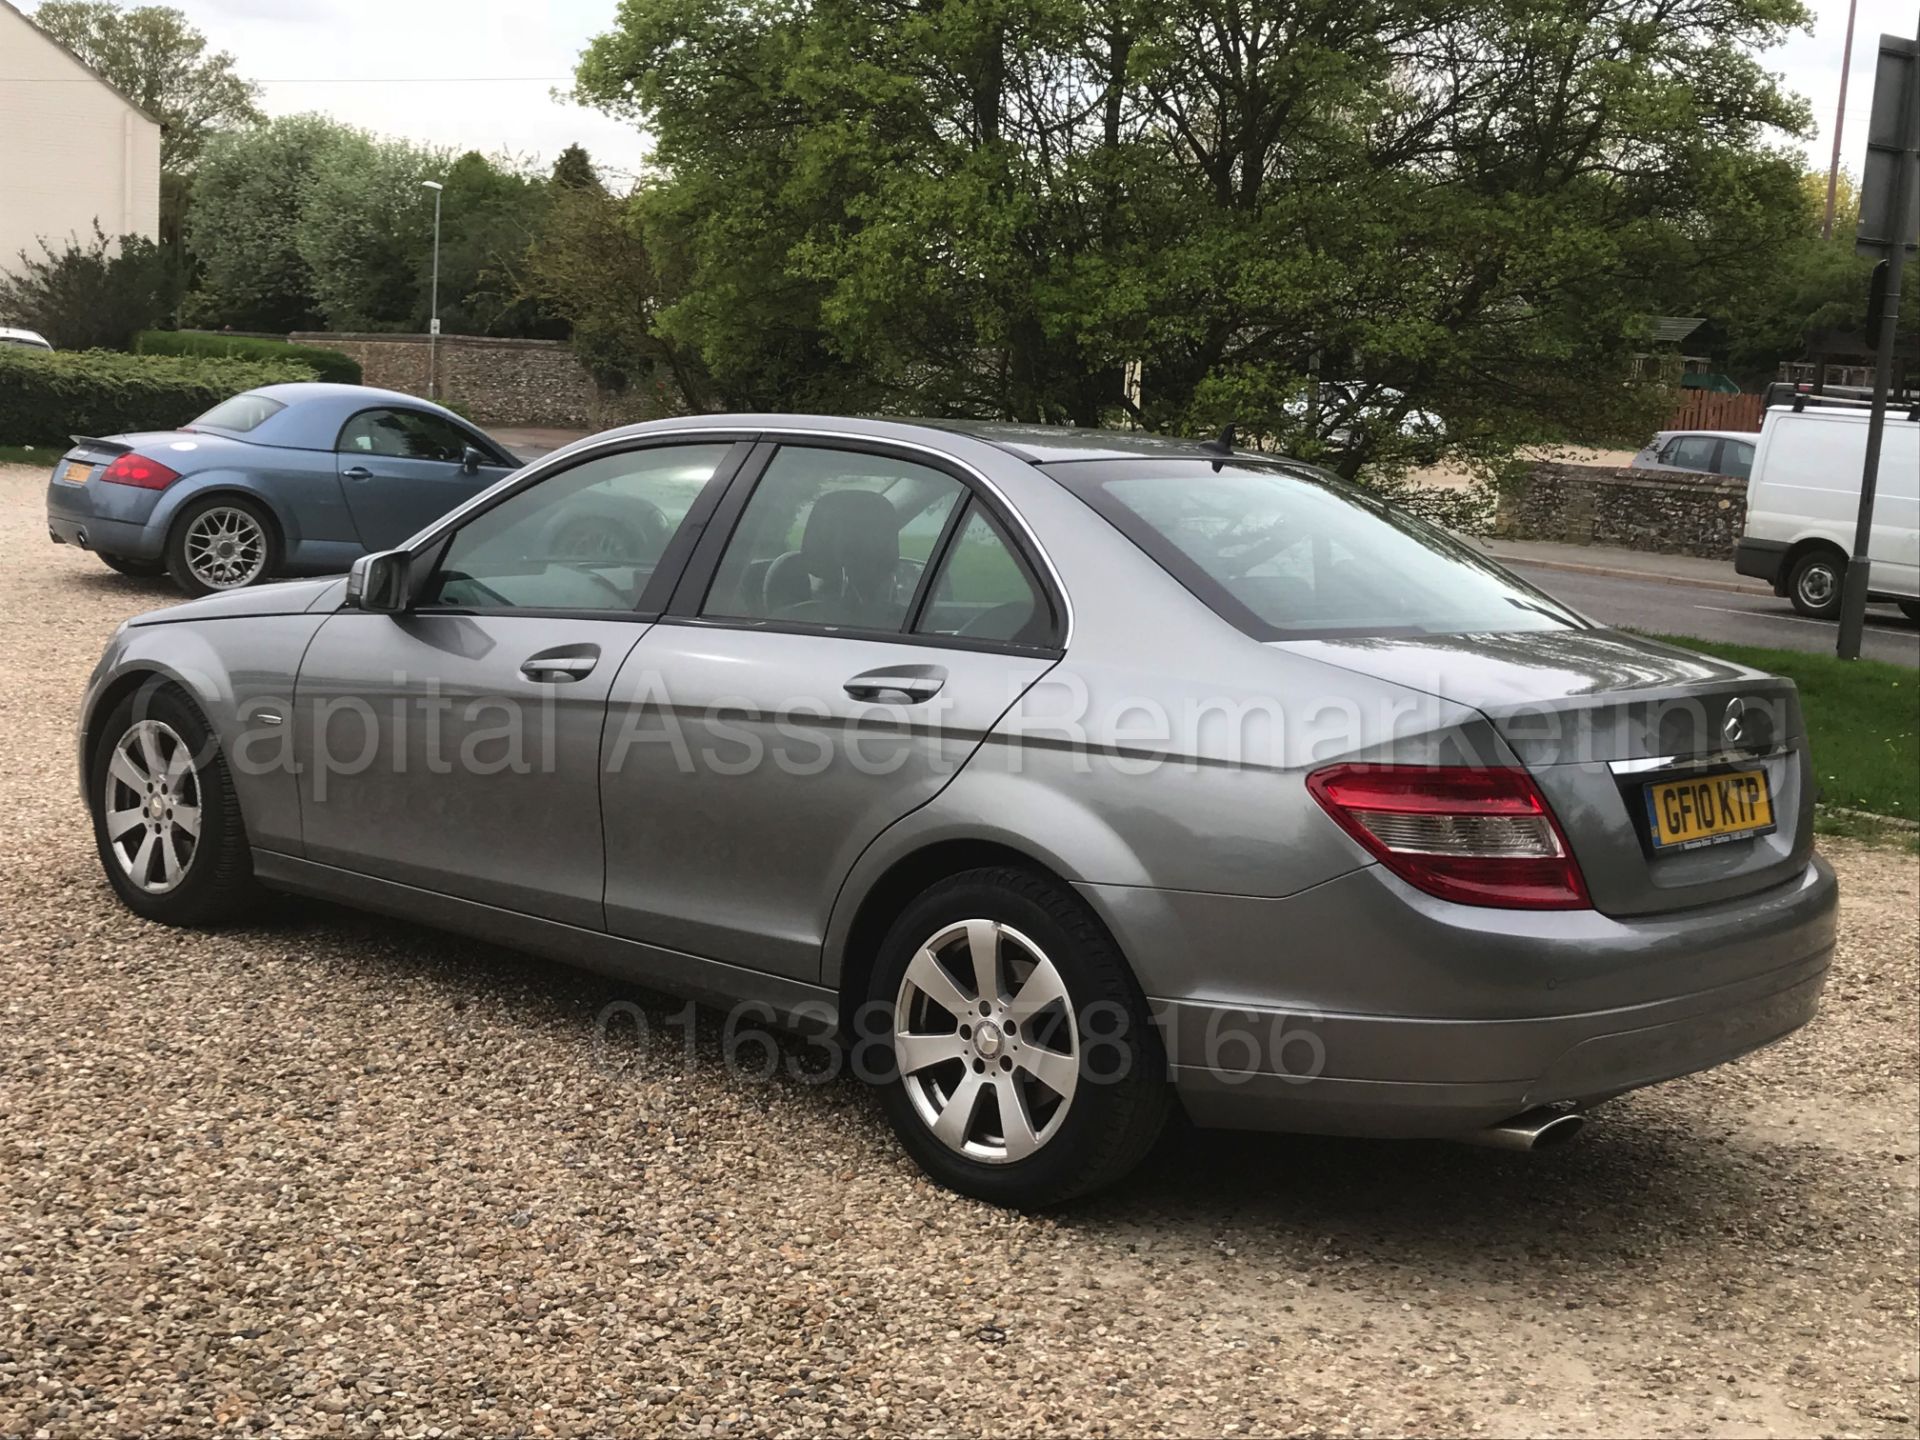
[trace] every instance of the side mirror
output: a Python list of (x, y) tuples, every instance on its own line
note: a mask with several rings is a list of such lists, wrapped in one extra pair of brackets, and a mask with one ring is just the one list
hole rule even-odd
[(404, 549), (367, 554), (354, 561), (348, 573), (345, 602), (348, 607), (370, 612), (393, 614), (403, 613), (409, 605), (409, 578), (411, 555)]
[(464, 449), (461, 461), (461, 466), (463, 473), (470, 475), (476, 474), (483, 465), (487, 463), (488, 457), (476, 447), (469, 445)]

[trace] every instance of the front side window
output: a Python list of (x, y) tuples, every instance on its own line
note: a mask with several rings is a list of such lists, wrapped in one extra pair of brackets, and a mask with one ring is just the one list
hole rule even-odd
[(473, 439), (441, 417), (404, 409), (372, 409), (355, 414), (342, 428), (337, 445), (339, 451), (353, 454), (452, 462), (460, 462)]
[(425, 608), (638, 610), (667, 547), (731, 447), (723, 444), (659, 446), (586, 460), (543, 479), (471, 519), (452, 536), (420, 600)]
[(708, 617), (770, 620), (782, 623), (888, 631), (902, 630), (929, 559), (966, 487), (941, 471), (891, 457), (792, 445), (777, 452), (756, 487), (722, 556), (701, 613)]
[(249, 432), (286, 407), (282, 402), (257, 394), (243, 393), (220, 403), (193, 421), (189, 428), (204, 427), (221, 429), (238, 433)]
[(1019, 645), (1045, 645), (1051, 637), (1051, 616), (1044, 598), (1001, 530), (978, 501), (974, 501), (942, 560), (925, 606), (915, 627), (915, 633), (995, 641)]
[(1714, 468), (1717, 440), (1710, 436), (1681, 436), (1671, 441), (1662, 457), (1663, 463), (1677, 468), (1701, 471), (1710, 471)]
[(1339, 635), (1482, 633), (1585, 628), (1577, 616), (1444, 533), (1353, 487), (1253, 464), (1176, 461), (1077, 462), (1048, 468), (1224, 618), (1261, 640), (1302, 639)]

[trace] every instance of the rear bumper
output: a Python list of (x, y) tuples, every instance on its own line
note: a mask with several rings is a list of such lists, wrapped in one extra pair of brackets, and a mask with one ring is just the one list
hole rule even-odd
[[(1544, 1103), (1589, 1103), (1724, 1062), (1804, 1026), (1816, 1012), (1833, 949), (1837, 890), (1831, 870), (1817, 857), (1795, 881), (1732, 902), (1643, 919), (1616, 920), (1589, 912), (1483, 912), (1380, 893), (1337, 932), (1325, 932), (1310, 897), (1339, 889), (1342, 908), (1366, 897), (1359, 884), (1406, 888), (1369, 870), (1291, 900), (1247, 902), (1217, 895), (1219, 926), (1186, 953), (1211, 973), (1183, 995), (1151, 1000), (1181, 1100), (1196, 1123), (1218, 1127), (1400, 1137), (1461, 1135)], [(1269, 909), (1256, 963), (1269, 976), (1265, 998), (1251, 991), (1248, 965), (1226, 953), (1246, 940), (1245, 917), (1227, 913), (1249, 903)], [(1380, 924), (1375, 917), (1398, 900), (1412, 916)], [(1464, 928), (1477, 912), (1484, 929), (1449, 933), (1438, 911)], [(1307, 1004), (1283, 998), (1287, 991), (1314, 997)], [(1188, 905), (1189, 922), (1210, 907)], [(1327, 1005), (1340, 989), (1349, 1003)], [(1137, 954), (1123, 927), (1122, 946)]]
[(162, 493), (124, 485), (104, 485), (96, 479), (80, 486), (49, 479), (46, 499), (49, 536), (53, 541), (134, 559), (151, 560), (161, 557), (164, 535), (162, 528), (149, 524)]
[(1779, 592), (1784, 584), (1783, 570), (1785, 558), (1790, 547), (1786, 542), (1743, 539), (1737, 543), (1734, 560), (1736, 573), (1764, 580)]

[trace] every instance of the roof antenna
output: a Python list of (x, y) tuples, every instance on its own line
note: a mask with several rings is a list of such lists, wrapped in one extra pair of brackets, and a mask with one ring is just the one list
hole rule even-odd
[(1201, 442), (1199, 448), (1214, 453), (1229, 456), (1233, 454), (1235, 446), (1235, 425), (1229, 421), (1223, 428), (1217, 438)]

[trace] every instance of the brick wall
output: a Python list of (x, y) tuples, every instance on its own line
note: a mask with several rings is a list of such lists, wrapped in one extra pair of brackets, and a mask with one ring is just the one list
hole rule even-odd
[[(438, 398), (483, 425), (598, 429), (651, 417), (633, 396), (617, 396), (602, 391), (564, 342), (442, 335), (437, 351)], [(346, 354), (362, 365), (365, 384), (424, 396), (428, 394), (429, 337), (415, 334), (344, 334), (300, 332), (287, 337), (296, 343), (327, 348)]]
[(1505, 538), (1621, 547), (1718, 559), (1729, 558), (1744, 527), (1746, 482), (1726, 476), (1660, 472), (1543, 462), (1501, 489), (1494, 532)]

